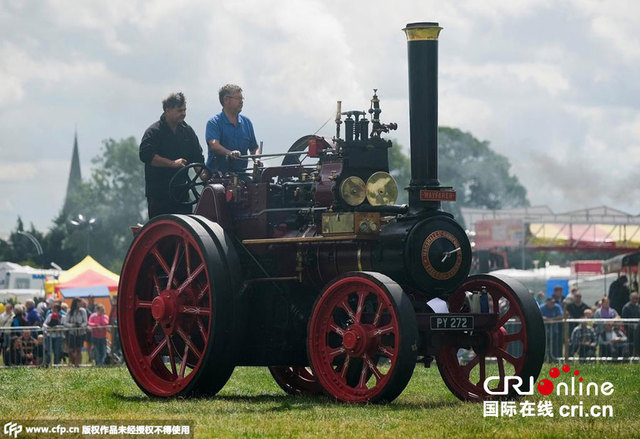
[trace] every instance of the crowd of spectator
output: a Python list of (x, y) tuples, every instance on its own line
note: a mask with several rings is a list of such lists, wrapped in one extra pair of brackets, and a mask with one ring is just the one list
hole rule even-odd
[(95, 302), (92, 296), (87, 299), (74, 298), (70, 305), (60, 300), (49, 299), (37, 302), (27, 299), (24, 304), (0, 303), (0, 352), (4, 365), (58, 365), (66, 362), (71, 365), (78, 366), (83, 363), (83, 349), (88, 355), (89, 361), (101, 366), (112, 360), (108, 352), (108, 334), (111, 333), (112, 348), (118, 346), (117, 331), (113, 331), (103, 305)]
[[(108, 335), (112, 327), (103, 305), (96, 304), (91, 296), (87, 300), (75, 297), (69, 306), (61, 300), (48, 299), (37, 303), (33, 300), (27, 300), (24, 304), (0, 303), (0, 354), (5, 365), (58, 365), (65, 362), (75, 366), (81, 365), (83, 349), (87, 352), (90, 360), (100, 367), (113, 359), (108, 346)], [(549, 298), (540, 292), (535, 297), (546, 325), (547, 361), (553, 361), (563, 356), (564, 319), (582, 319), (580, 323), (568, 322), (568, 351), (564, 352), (567, 357), (577, 356), (581, 358), (592, 357), (613, 357), (640, 356), (640, 324), (617, 322), (616, 319), (640, 319), (640, 296), (638, 292), (630, 292), (626, 286), (626, 276), (621, 276), (610, 288), (609, 293), (591, 307), (583, 301), (581, 292), (575, 287), (565, 299), (562, 287), (556, 287)], [(112, 351), (119, 358), (119, 342), (116, 331), (111, 331)], [(593, 319), (611, 319), (611, 322), (593, 321)], [(628, 301), (620, 300), (625, 294)]]
[[(581, 358), (592, 357), (623, 357), (640, 355), (640, 326), (637, 322), (624, 324), (616, 319), (640, 319), (639, 292), (630, 292), (626, 286), (627, 280), (626, 276), (622, 276), (611, 285), (610, 292), (591, 307), (583, 301), (581, 292), (575, 287), (565, 299), (561, 285), (555, 287), (551, 296), (545, 298), (542, 292), (535, 296), (546, 324), (547, 360), (552, 361), (563, 356), (564, 326), (563, 319), (582, 319), (580, 323), (571, 322), (566, 325), (568, 337), (568, 351), (564, 351), (567, 357), (577, 356)], [(610, 319), (610, 322), (594, 319)]]

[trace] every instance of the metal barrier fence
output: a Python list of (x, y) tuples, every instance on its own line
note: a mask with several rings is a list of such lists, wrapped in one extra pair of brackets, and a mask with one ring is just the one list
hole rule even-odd
[(554, 321), (545, 321), (546, 356), (545, 360), (549, 362), (568, 361), (596, 361), (635, 362), (640, 361), (640, 319), (615, 319), (591, 318), (589, 319), (565, 319)]
[[(92, 327), (96, 330), (106, 330), (108, 336), (100, 341), (92, 336), (92, 328), (68, 328), (61, 326), (52, 328), (30, 327), (0, 327), (0, 367), (23, 366), (56, 366), (71, 365), (86, 366), (94, 364), (101, 365), (113, 365), (123, 363), (117, 327), (109, 325), (101, 327)], [(549, 362), (570, 361), (601, 361), (640, 362), (640, 319), (592, 319), (565, 319), (554, 321), (545, 321), (545, 333), (539, 337), (545, 337), (546, 345), (545, 361)], [(512, 342), (507, 345), (506, 351), (517, 358), (521, 356), (523, 347), (521, 342)], [(520, 331), (521, 323), (517, 321), (510, 321), (505, 324), (506, 333), (516, 333)]]
[(82, 328), (69, 328), (62, 326), (44, 328), (36, 326), (26, 327), (0, 327), (0, 367), (25, 366), (62, 366), (66, 365), (81, 366), (98, 365), (98, 366), (118, 364), (122, 363), (122, 356), (117, 328), (113, 325)]

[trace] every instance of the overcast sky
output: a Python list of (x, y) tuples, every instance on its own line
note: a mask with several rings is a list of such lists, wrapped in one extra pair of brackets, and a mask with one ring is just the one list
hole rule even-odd
[[(525, 186), (532, 205), (547, 204), (556, 212), (606, 205), (635, 214), (640, 213), (640, 31), (640, 3), (635, 1), (539, 0), (429, 1), (425, 0), (360, 2), (299, 0), (282, 1), (54, 0), (0, 0), (0, 236), (14, 228), (18, 216), (42, 230), (48, 229), (61, 208), (68, 178), (74, 133), (77, 127), (83, 178), (90, 176), (91, 159), (99, 154), (103, 139), (139, 138), (161, 112), (161, 101), (169, 92), (182, 90), (187, 97), (187, 121), (196, 131), (203, 146), (205, 122), (220, 109), (216, 90), (228, 81), (243, 86), (245, 98), (244, 113), (252, 119), (258, 139), (264, 141), (264, 152), (284, 152), (296, 139), (319, 129), (334, 114), (336, 100), (343, 100), (343, 109), (367, 109), (373, 87), (379, 89), (383, 122), (398, 122), (399, 128), (393, 135), (409, 150), (406, 39), (401, 29), (409, 22), (438, 21), (442, 27), (439, 50), (439, 124), (467, 130), (510, 160), (513, 172)], [(318, 133), (330, 137), (335, 127), (330, 122)]]

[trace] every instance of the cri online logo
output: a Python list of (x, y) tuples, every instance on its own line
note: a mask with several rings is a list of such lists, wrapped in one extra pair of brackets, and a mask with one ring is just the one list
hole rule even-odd
[[(550, 395), (555, 389), (557, 395), (571, 396), (594, 395), (600, 394), (609, 396), (614, 392), (613, 384), (609, 382), (605, 382), (599, 385), (594, 382), (589, 382), (584, 386), (582, 377), (578, 378), (577, 385), (575, 379), (581, 374), (578, 370), (574, 370), (569, 383), (565, 382), (558, 383), (556, 387), (551, 380), (545, 378), (540, 381), (537, 386), (538, 392), (543, 395)], [(504, 384), (502, 389), (490, 389), (489, 384), (493, 382), (501, 382), (500, 376), (490, 376), (485, 381), (483, 385), (485, 391), (490, 395), (507, 395), (511, 389), (515, 390), (518, 395), (530, 395), (534, 394), (534, 381), (533, 377), (529, 377), (529, 382), (525, 389), (521, 389), (523, 382), (522, 378), (518, 376), (504, 376)], [(549, 372), (549, 376), (554, 379), (560, 377), (560, 370), (554, 366)], [(569, 365), (563, 365), (561, 370), (565, 373), (569, 373), (571, 369)]]
[[(548, 379), (542, 379), (538, 384), (538, 392), (544, 395), (548, 395), (552, 393), (554, 388), (553, 382)], [(560, 374), (560, 370), (556, 367), (552, 367), (549, 372), (549, 376), (552, 378), (558, 378)], [(566, 373), (570, 372), (570, 365), (562, 365), (562, 371)], [(579, 371), (577, 369), (572, 373), (576, 376), (579, 376)], [(584, 379), (580, 376), (579, 380), (581, 383)]]
[[(609, 396), (614, 392), (613, 384), (609, 382), (605, 382), (600, 385), (596, 383), (592, 382), (587, 383), (586, 390), (583, 385), (583, 377), (579, 377), (577, 386), (575, 380), (580, 374), (579, 370), (574, 370), (571, 379), (570, 383), (559, 383), (556, 388), (557, 395), (578, 395), (582, 396), (583, 394), (590, 395), (596, 395), (601, 394)], [(544, 395), (550, 395), (554, 390), (554, 383), (548, 379), (542, 379), (537, 386), (538, 392)], [(560, 375), (560, 370), (554, 366), (549, 372), (550, 378), (558, 378)], [(562, 366), (562, 372), (569, 374), (571, 370), (570, 366), (566, 364)]]

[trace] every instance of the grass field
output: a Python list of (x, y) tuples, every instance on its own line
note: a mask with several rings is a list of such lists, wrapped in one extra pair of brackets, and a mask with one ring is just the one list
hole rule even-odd
[[(444, 384), (436, 368), (417, 367), (409, 386), (397, 400), (388, 405), (346, 405), (336, 403), (325, 397), (307, 398), (287, 396), (275, 383), (266, 368), (237, 368), (228, 384), (216, 398), (193, 400), (151, 400), (139, 390), (124, 367), (110, 368), (57, 368), (53, 369), (19, 368), (0, 370), (0, 420), (24, 421), (36, 419), (69, 420), (124, 420), (193, 421), (195, 437), (285, 438), (292, 437), (338, 438), (473, 437), (498, 438), (595, 438), (640, 437), (640, 366), (636, 364), (593, 364), (579, 366), (581, 376), (588, 382), (602, 383), (607, 380), (615, 385), (612, 396), (545, 396), (538, 394), (526, 397), (526, 402), (551, 401), (554, 407), (554, 417), (522, 417), (519, 413), (513, 417), (483, 417), (483, 404), (462, 403), (452, 396)], [(596, 404), (613, 406), (613, 416), (609, 418), (560, 417), (558, 411), (561, 404), (578, 405), (581, 400), (586, 408)], [(543, 371), (545, 375), (553, 365), (544, 364)], [(562, 376), (553, 382), (567, 380)]]

